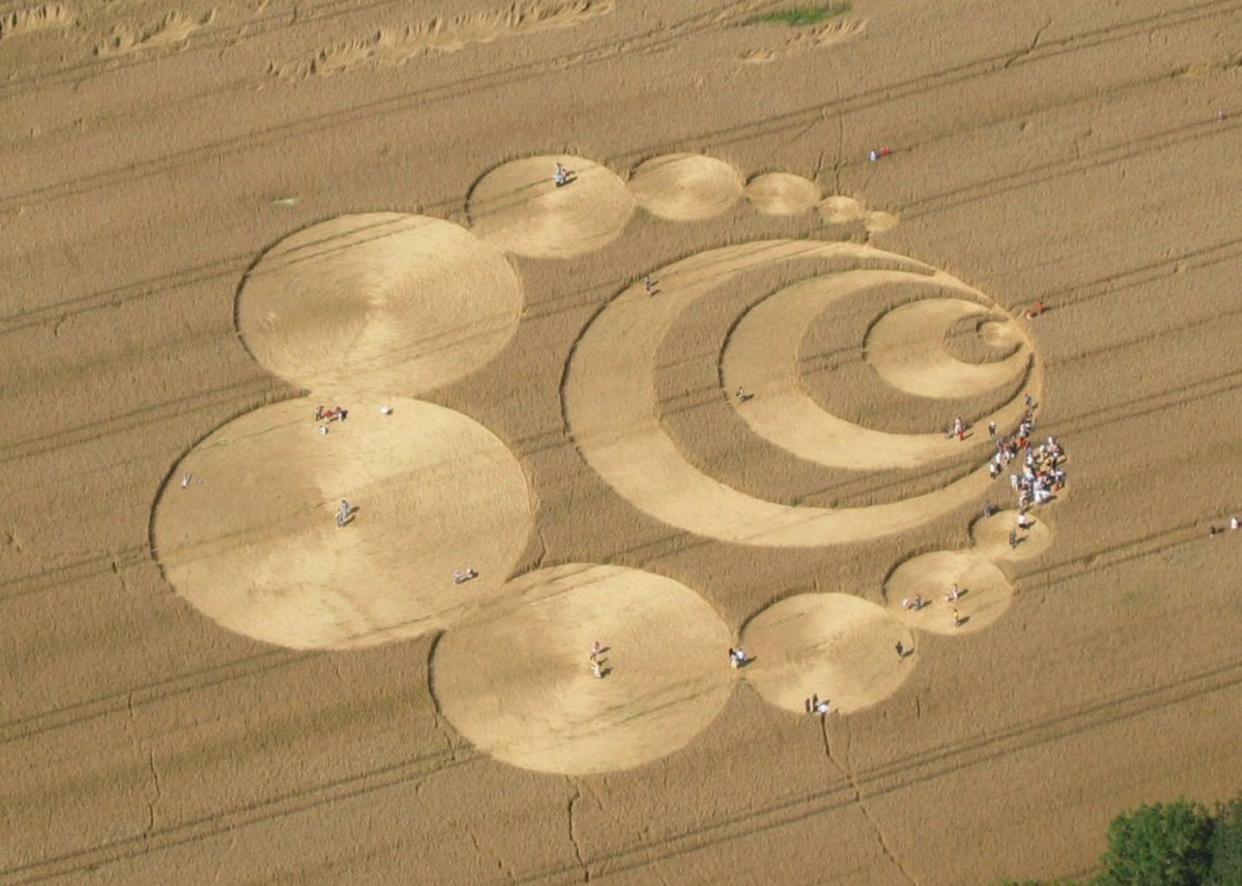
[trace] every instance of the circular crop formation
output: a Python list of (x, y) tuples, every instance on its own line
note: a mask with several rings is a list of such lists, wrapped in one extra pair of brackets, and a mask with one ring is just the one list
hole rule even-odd
[(768, 173), (757, 176), (749, 181), (744, 190), (745, 197), (758, 209), (765, 214), (777, 216), (797, 215), (813, 209), (820, 200), (819, 188), (812, 180), (786, 173)]
[[(685, 745), (717, 716), (732, 690), (729, 668), (722, 666), (732, 634), (703, 597), (672, 579), (622, 567), (575, 564), (531, 572), (511, 582), (501, 599), (447, 633), (436, 648), (433, 690), (445, 715), (479, 749), (523, 768), (580, 774), (624, 768), (651, 761)], [(589, 666), (595, 642), (601, 643), (594, 658), (600, 677)]]
[[(617, 238), (633, 213), (634, 199), (624, 182), (609, 169), (582, 158), (558, 155), (528, 158), (504, 164), (481, 178), (468, 196), (467, 209), (475, 231), (486, 241), (515, 254), (539, 258), (571, 258), (597, 249)], [(551, 170), (565, 169), (565, 183), (559, 183)]]
[[(346, 648), (372, 645), (440, 629), (498, 590), (526, 543), (533, 519), (524, 472), (508, 448), (488, 430), (462, 414), (417, 400), (392, 400), (390, 415), (379, 414), (379, 404), (361, 394), (347, 398), (355, 408), (326, 435), (315, 433), (314, 407), (304, 399), (281, 402), (246, 414), (213, 432), (184, 457), (178, 471), (205, 481), (185, 489), (171, 487), (156, 509), (152, 535), (167, 578), (184, 598), (223, 626), (264, 641), (295, 648)], [(479, 578), (458, 587), (451, 580), (467, 555)], [(348, 525), (339, 528), (334, 521), (341, 499), (357, 503)]]
[(672, 221), (695, 221), (716, 217), (730, 210), (743, 193), (741, 176), (731, 165), (717, 159), (695, 154), (672, 154), (651, 159), (638, 166), (630, 182), (630, 187), (638, 204), (654, 215)]
[[(815, 696), (843, 715), (865, 709), (896, 693), (913, 668), (914, 630), (950, 636), (981, 630), (1003, 614), (1014, 593), (1002, 567), (1038, 555), (1050, 544), (1050, 529), (1038, 520), (1015, 542), (1010, 511), (976, 521), (969, 550), (926, 553), (898, 564), (881, 588), (882, 605), (842, 591), (789, 596), (751, 615), (737, 639), (701, 593), (668, 577), (615, 565), (569, 564), (513, 576), (536, 520), (523, 464), (499, 437), (468, 416), (417, 398), (488, 365), (513, 337), (523, 309), (522, 283), (509, 255), (571, 260), (618, 238), (637, 209), (674, 223), (717, 217), (745, 201), (762, 213), (885, 230), (898, 220), (841, 194), (823, 198), (815, 181), (774, 171), (749, 179), (718, 158), (676, 153), (641, 162), (627, 179), (581, 156), (546, 155), (507, 162), (481, 177), (466, 199), (471, 228), (432, 218), (388, 212), (342, 216), (295, 232), (264, 253), (241, 282), (235, 312), (239, 336), (256, 361), (307, 391), (303, 397), (257, 409), (216, 429), (182, 457), (154, 505), (152, 547), (174, 591), (221, 626), (265, 642), (301, 649), (348, 649), (444, 632), (433, 651), (430, 688), (447, 719), (480, 750), (518, 767), (565, 774), (599, 773), (641, 765), (683, 748), (718, 716), (741, 679), (777, 708), (804, 713)], [(826, 411), (801, 383), (799, 349), (808, 329), (834, 305), (878, 287), (895, 287), (913, 297), (876, 317), (860, 346), (867, 369), (896, 392), (931, 402), (981, 398), (994, 406), (972, 422), (1013, 429), (1040, 387), (1031, 340), (1007, 312), (978, 290), (926, 264), (856, 242), (766, 240), (714, 249), (653, 269), (612, 298), (582, 331), (564, 371), (563, 407), (568, 434), (599, 478), (638, 509), (669, 526), (726, 543), (770, 547), (837, 546), (892, 535), (978, 502), (995, 482), (982, 464), (932, 493), (856, 508), (789, 506), (729, 487), (689, 462), (661, 423), (654, 385), (658, 351), (680, 318), (759, 270), (793, 281), (753, 299), (720, 346), (721, 396), (756, 437), (810, 464), (871, 473), (978, 457), (978, 450), (939, 429), (907, 435), (866, 427)], [(737, 641), (751, 656), (740, 663), (725, 653)]]
[(411, 395), (432, 389), (470, 373), (496, 355), (515, 333), (522, 304), (521, 287), (517, 275), (501, 251), (460, 226), (437, 219), (391, 213), (343, 216), (299, 231), (272, 247), (248, 273), (235, 307), (239, 334), (257, 361), (294, 384), (316, 390), (343, 385), (376, 392)]
[(746, 625), (743, 634), (744, 648), (755, 660), (747, 670), (747, 677), (765, 698), (782, 709), (803, 713), (806, 696), (823, 691), (837, 711), (848, 713), (868, 708), (897, 691), (912, 669), (895, 650), (898, 643), (908, 649), (914, 641), (909, 631), (877, 604), (843, 593), (814, 593), (785, 598), (760, 612)]

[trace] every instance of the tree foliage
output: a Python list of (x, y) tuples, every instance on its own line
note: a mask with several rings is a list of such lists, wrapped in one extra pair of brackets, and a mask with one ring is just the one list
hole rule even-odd
[(1200, 886), (1209, 872), (1212, 858), (1210, 846), (1214, 823), (1201, 806), (1183, 800), (1174, 803), (1147, 805), (1113, 820), (1108, 833), (1108, 849), (1102, 860), (1106, 870), (1102, 882), (1116, 886)]
[(1204, 882), (1206, 886), (1235, 886), (1242, 883), (1242, 796), (1221, 807), (1217, 814), (1209, 847), (1212, 860), (1210, 872)]
[[(1209, 815), (1201, 805), (1182, 800), (1168, 804), (1145, 805), (1114, 819), (1109, 828), (1107, 851), (1101, 859), (1104, 872), (1090, 880), (1090, 886), (1242, 886), (1242, 794), (1217, 808), (1216, 815)], [(1043, 885), (1038, 881), (1008, 879), (999, 886), (1075, 886), (1069, 880)]]

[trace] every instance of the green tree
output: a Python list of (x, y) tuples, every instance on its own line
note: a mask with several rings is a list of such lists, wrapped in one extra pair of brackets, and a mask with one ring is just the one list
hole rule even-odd
[(1171, 804), (1144, 805), (1134, 812), (1116, 817), (1108, 829), (1108, 849), (1102, 860), (1106, 872), (1101, 882), (1118, 886), (1200, 886), (1209, 872), (1212, 861), (1209, 847), (1214, 825), (1201, 806), (1182, 800)]
[(1242, 883), (1242, 795), (1219, 808), (1209, 846), (1212, 861), (1210, 871), (1204, 883), (1210, 886), (1235, 886)]

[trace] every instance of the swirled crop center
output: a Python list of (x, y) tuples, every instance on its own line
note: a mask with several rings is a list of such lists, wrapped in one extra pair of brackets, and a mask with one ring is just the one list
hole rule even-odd
[(786, 598), (761, 611), (743, 627), (743, 649), (755, 659), (743, 675), (768, 702), (787, 710), (803, 713), (805, 700), (814, 693), (829, 701), (834, 709), (846, 714), (872, 706), (897, 691), (913, 668), (913, 663), (903, 661), (896, 651), (897, 643), (910, 650), (913, 640), (910, 632), (875, 603), (842, 593), (812, 593)]
[[(520, 159), (502, 165), (483, 176), (472, 189), (466, 205), (473, 229), (482, 237), (502, 249), (522, 255), (541, 258), (570, 258), (601, 248), (619, 235), (633, 212), (634, 201), (624, 182), (611, 170), (586, 159), (567, 155), (547, 155)], [(566, 170), (567, 180), (559, 186), (554, 179), (558, 163)]]
[[(500, 588), (525, 546), (533, 519), (524, 473), (506, 446), (485, 428), (460, 413), (420, 401), (393, 400), (391, 415), (380, 415), (377, 404), (348, 398), (349, 415), (321, 435), (313, 418), (314, 404), (306, 400), (287, 401), (250, 412), (213, 432), (185, 456), (156, 504), (152, 535), (158, 559), (176, 593), (223, 626), (256, 639), (294, 648), (350, 648), (416, 636), (445, 626)], [(343, 528), (334, 521), (343, 498), (354, 508)], [(474, 568), (475, 580), (454, 585), (454, 570)]]
[(865, 359), (878, 375), (895, 388), (916, 396), (950, 399), (975, 396), (1011, 382), (1025, 370), (1030, 360), (1030, 348), (1020, 337), (1013, 321), (987, 323), (985, 337), (991, 343), (1014, 341), (1014, 352), (1004, 359), (989, 363), (965, 363), (950, 356), (945, 347), (945, 331), (955, 322), (966, 317), (988, 313), (987, 308), (975, 301), (939, 298), (911, 302), (887, 312), (872, 326), (865, 343)]
[(521, 285), (506, 256), (458, 225), (437, 219), (392, 213), (342, 216), (295, 233), (267, 251), (246, 276), (235, 307), (238, 330), (253, 356), (267, 369), (310, 389), (344, 385), (370, 389), (378, 394), (413, 395), (451, 382), (481, 367), (506, 344), (516, 329), (522, 305)]
[(649, 297), (640, 282), (624, 291), (601, 311), (580, 337), (567, 371), (563, 402), (568, 425), (584, 458), (613, 489), (641, 510), (670, 525), (708, 537), (739, 543), (770, 546), (813, 546), (860, 541), (899, 532), (980, 499), (992, 484), (985, 466), (933, 493), (891, 503), (851, 509), (793, 507), (765, 501), (742, 493), (706, 475), (686, 460), (659, 422), (653, 380), (657, 349), (680, 313), (747, 270), (808, 257), (835, 257), (914, 264), (908, 260), (861, 244), (775, 240), (710, 250), (653, 273), (661, 291)]
[[(722, 371), (727, 391), (741, 386), (756, 396), (736, 410), (756, 434), (806, 460), (832, 467), (874, 470), (912, 467), (960, 454), (962, 442), (939, 434), (893, 434), (863, 427), (826, 412), (808, 393), (798, 374), (798, 349), (802, 334), (813, 320), (838, 300), (872, 287), (889, 284), (925, 287), (934, 291), (955, 290), (983, 296), (941, 271), (932, 275), (895, 271), (854, 270), (807, 280), (786, 288), (759, 302), (738, 322), (722, 353)], [(953, 309), (940, 312), (940, 348), (947, 324), (968, 304), (976, 312), (987, 311), (980, 303), (948, 300)], [(1024, 407), (1017, 399), (986, 418), (1004, 426), (1018, 421)], [(1022, 351), (1020, 363), (1006, 363), (995, 384), (1013, 380), (1025, 370), (1028, 351)], [(963, 396), (969, 396), (980, 375), (963, 373)], [(990, 367), (961, 364), (945, 356), (948, 361), (971, 370), (989, 371)], [(940, 306), (946, 300), (934, 299), (912, 304)], [(923, 337), (934, 340), (938, 328), (930, 327)]]
[[(512, 581), (498, 599), (449, 632), (437, 643), (432, 662), (432, 691), (449, 721), (480, 750), (515, 766), (545, 772), (585, 774), (629, 768), (664, 756), (684, 746), (719, 714), (728, 699), (733, 683), (726, 656), (732, 635), (703, 597), (669, 578), (623, 567), (574, 564), (536, 571)], [(589, 658), (595, 641), (601, 642), (600, 677), (593, 675)]]

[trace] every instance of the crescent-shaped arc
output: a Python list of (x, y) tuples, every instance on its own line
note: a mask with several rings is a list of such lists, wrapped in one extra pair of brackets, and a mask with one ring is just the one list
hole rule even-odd
[[(896, 434), (866, 428), (828, 413), (806, 391), (797, 368), (799, 342), (807, 326), (834, 302), (873, 287), (888, 284), (915, 284), (984, 298), (981, 294), (941, 271), (930, 276), (902, 271), (855, 270), (814, 278), (791, 285), (756, 304), (737, 324), (724, 347), (721, 363), (726, 390), (742, 387), (756, 395), (736, 411), (757, 435), (807, 461), (835, 468), (874, 470), (915, 467), (960, 454), (962, 443), (941, 434)], [(943, 353), (943, 328), (959, 317), (989, 310), (978, 302), (952, 299), (936, 316), (947, 320), (945, 326), (921, 328), (911, 332), (928, 341), (937, 340)], [(988, 371), (991, 382), (984, 391), (1016, 378), (1029, 362), (1029, 349), (1022, 348), (1004, 362), (1004, 371), (990, 371), (990, 365), (959, 364), (967, 369)], [(1024, 406), (1016, 399), (980, 421), (1006, 426), (1018, 422)], [(962, 396), (975, 392), (976, 384)], [(945, 354), (945, 361), (959, 362)]]
[(749, 496), (708, 476), (688, 462), (659, 423), (653, 378), (658, 350), (678, 316), (700, 298), (745, 271), (800, 258), (847, 258), (901, 263), (908, 267), (920, 267), (914, 261), (861, 244), (780, 240), (758, 242), (712, 250), (669, 265), (653, 275), (659, 281), (659, 293), (651, 298), (639, 282), (622, 292), (595, 317), (576, 344), (567, 369), (563, 398), (567, 424), (583, 457), (614, 490), (644, 512), (669, 525), (707, 537), (748, 545), (806, 547), (855, 542), (893, 534), (947, 513), (982, 496), (992, 483), (985, 466), (937, 491), (898, 502), (850, 509), (792, 507)]

